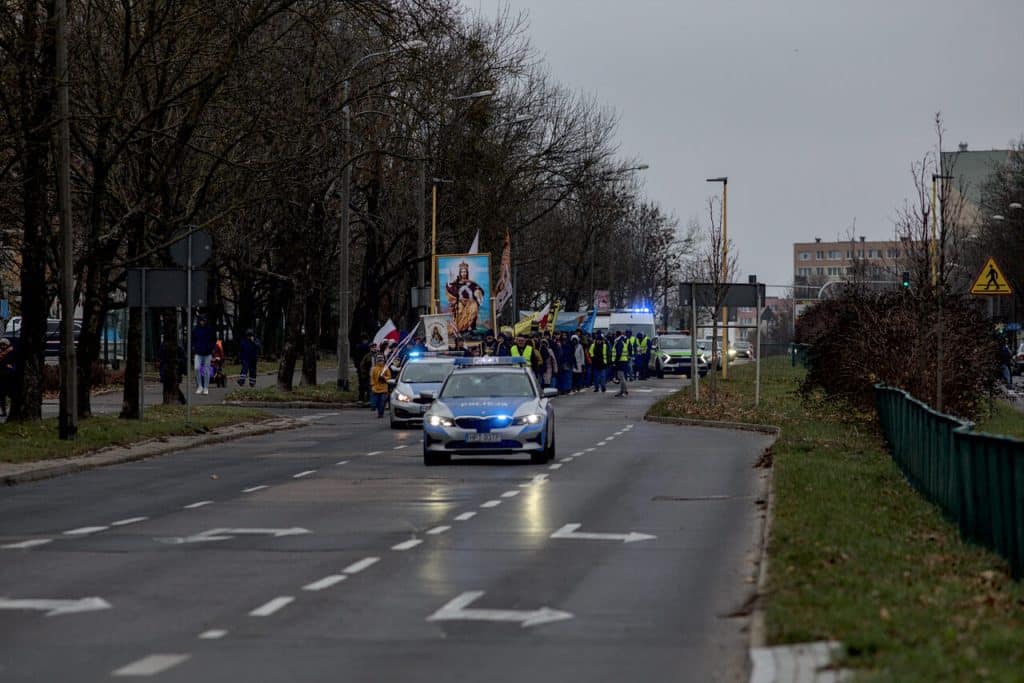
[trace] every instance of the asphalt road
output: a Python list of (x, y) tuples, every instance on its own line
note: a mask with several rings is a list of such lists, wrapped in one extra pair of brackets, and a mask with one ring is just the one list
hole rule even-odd
[(451, 467), (424, 468), (417, 431), (392, 431), (366, 411), (306, 414), (310, 427), (2, 490), (0, 499), (0, 681), (97, 681), (137, 677), (165, 681), (742, 681), (747, 675), (747, 602), (753, 592), (762, 482), (754, 465), (769, 439), (760, 435), (644, 423), (644, 410), (679, 380), (634, 384), (627, 400), (588, 393), (556, 401), (558, 460), (552, 465), (530, 465), (526, 460), (457, 460)]

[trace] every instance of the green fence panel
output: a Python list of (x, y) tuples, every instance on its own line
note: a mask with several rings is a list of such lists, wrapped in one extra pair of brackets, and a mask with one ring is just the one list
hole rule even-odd
[(1013, 577), (1018, 580), (1024, 576), (1024, 441), (1002, 436), (974, 433), (972, 424), (938, 412), (901, 390), (878, 385), (876, 389), (876, 404), (881, 426), (893, 457), (909, 483), (928, 500), (939, 507), (950, 520), (957, 524), (964, 538), (995, 551), (1008, 560)]

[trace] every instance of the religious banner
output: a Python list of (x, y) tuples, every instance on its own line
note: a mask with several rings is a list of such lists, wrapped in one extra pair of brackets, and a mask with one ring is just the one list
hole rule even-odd
[(492, 308), (490, 278), (490, 254), (436, 255), (436, 270), (440, 284), (439, 313), (450, 314), (454, 331), (457, 335), (482, 334), (493, 333), (494, 324), (492, 314)]
[(424, 335), (426, 348), (430, 351), (445, 351), (449, 349), (449, 331), (452, 324), (452, 317), (448, 314), (440, 315), (428, 315), (422, 316), (422, 320), (424, 327)]
[(494, 300), (496, 312), (500, 312), (504, 309), (505, 305), (511, 301), (513, 292), (512, 279), (511, 252), (510, 234), (507, 229), (501, 260), (498, 281), (495, 287), (495, 291)]

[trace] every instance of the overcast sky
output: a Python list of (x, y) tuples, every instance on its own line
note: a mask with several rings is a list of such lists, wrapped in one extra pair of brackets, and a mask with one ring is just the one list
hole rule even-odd
[(858, 234), (873, 239), (891, 239), (894, 214), (913, 190), (908, 167), (937, 146), (932, 123), (935, 112), (944, 114), (947, 150), (964, 140), (973, 149), (1005, 148), (1024, 134), (1024, 0), (717, 0), (462, 0), (471, 9), (493, 18), (502, 6), (529, 12), (531, 40), (546, 60), (554, 77), (565, 85), (592, 94), (621, 113), (619, 136), (624, 156), (635, 156), (652, 166), (645, 174), (648, 195), (678, 216), (683, 226), (691, 216), (704, 216), (707, 197), (716, 191), (704, 178), (729, 176), (729, 237), (737, 244), (742, 274), (757, 273), (762, 283), (792, 282), (792, 242), (844, 237), (855, 219)]

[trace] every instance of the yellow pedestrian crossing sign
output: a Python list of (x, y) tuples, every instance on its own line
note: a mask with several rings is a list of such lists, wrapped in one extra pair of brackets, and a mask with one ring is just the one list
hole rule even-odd
[(1008, 295), (1012, 294), (1012, 289), (1003, 273), (998, 266), (993, 258), (989, 258), (971, 288), (970, 293), (976, 295)]

